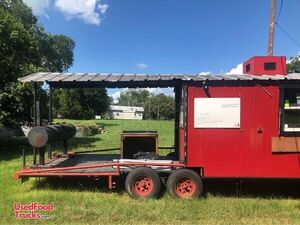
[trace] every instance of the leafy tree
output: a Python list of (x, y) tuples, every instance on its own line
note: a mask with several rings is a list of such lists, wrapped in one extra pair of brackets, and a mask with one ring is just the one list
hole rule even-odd
[[(30, 121), (30, 109), (32, 105), (32, 88), (30, 84), (21, 84), (17, 82), (17, 79), (27, 74), (39, 71), (46, 71), (61, 72), (66, 70), (72, 65), (73, 59), (73, 50), (75, 45), (73, 40), (63, 35), (52, 35), (45, 32), (42, 26), (37, 23), (37, 19), (32, 13), (31, 9), (24, 4), (21, 0), (0, 0), (0, 79), (0, 123), (6, 126), (12, 126), (17, 124), (22, 121)], [(46, 97), (46, 92), (39, 87), (39, 91), (43, 99)], [(43, 104), (43, 109), (47, 106)]]
[(297, 57), (292, 58), (290, 62), (287, 65), (287, 72), (290, 73), (300, 73), (300, 56), (295, 56)]
[(148, 90), (144, 89), (138, 89), (134, 90), (129, 90), (123, 91), (118, 99), (118, 105), (131, 106), (139, 106), (144, 107), (144, 118), (147, 119), (157, 119), (159, 120), (164, 119), (169, 120), (174, 118), (174, 98), (170, 96), (168, 96), (162, 93), (157, 95), (151, 94), (150, 94)]
[(162, 93), (159, 93), (161, 94), (151, 96), (147, 102), (146, 101), (145, 110), (145, 118), (149, 119), (166, 120), (174, 119), (174, 98), (170, 96), (168, 96)]
[(51, 71), (62, 72), (67, 70), (73, 62), (73, 52), (75, 45), (74, 41), (68, 37), (61, 35), (50, 35), (44, 32), (39, 34), (38, 38), (40, 45), (40, 49), (39, 53), (40, 63), (45, 71)]
[(112, 96), (108, 96), (109, 105), (113, 105), (114, 104), (114, 100)]
[(30, 64), (37, 64), (38, 53), (38, 45), (36, 40), (28, 30), (23, 26), (22, 22), (6, 11), (0, 8), (0, 44), (0, 69), (1, 76), (0, 85), (0, 90), (3, 90), (6, 85), (12, 82), (15, 82), (18, 77), (23, 73)]
[(150, 96), (150, 94), (148, 90), (144, 89), (139, 89), (133, 90), (133, 89), (131, 90), (126, 90), (122, 92), (121, 93), (119, 98), (118, 99), (118, 105), (131, 106), (144, 106), (145, 104), (145, 103)]
[(95, 88), (91, 89), (73, 89), (55, 90), (54, 99), (54, 105), (57, 114), (59, 114), (65, 118), (74, 119), (93, 119), (97, 115), (104, 115), (107, 111), (110, 104), (109, 99), (107, 95), (106, 89), (98, 88), (99, 89)]

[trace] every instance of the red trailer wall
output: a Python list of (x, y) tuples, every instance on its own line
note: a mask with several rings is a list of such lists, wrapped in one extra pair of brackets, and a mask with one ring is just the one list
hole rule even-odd
[[(187, 165), (190, 167), (204, 167), (204, 177), (267, 177), (300, 178), (300, 153), (284, 153), (276, 154), (272, 153), (271, 144), (271, 137), (278, 137), (279, 111), (279, 88), (276, 86), (267, 86), (263, 87), (259, 86), (213, 87), (209, 87), (209, 92), (212, 97), (240, 97), (241, 101), (241, 127), (237, 129), (235, 128), (194, 128), (194, 98), (203, 98), (207, 97), (202, 87), (189, 86), (188, 91), (188, 110), (187, 157)], [(263, 132), (257, 132), (260, 128)]]

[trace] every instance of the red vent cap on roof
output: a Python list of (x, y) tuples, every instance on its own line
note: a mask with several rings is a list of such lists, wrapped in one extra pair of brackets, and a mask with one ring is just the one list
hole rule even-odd
[(244, 63), (243, 64), (243, 74), (260, 75), (286, 75), (286, 57), (284, 56), (256, 56), (251, 58)]

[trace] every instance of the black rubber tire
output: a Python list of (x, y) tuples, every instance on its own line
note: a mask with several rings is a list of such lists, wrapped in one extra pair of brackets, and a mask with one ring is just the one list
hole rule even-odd
[(203, 192), (203, 186), (201, 178), (195, 171), (188, 169), (179, 169), (172, 172), (169, 177), (166, 184), (167, 192), (174, 198), (183, 198), (184, 196), (179, 195), (176, 190), (177, 185), (179, 181), (186, 178), (192, 181), (193, 181), (195, 188), (194, 192), (189, 196), (187, 197), (194, 198), (198, 198)]
[[(146, 167), (140, 167), (131, 171), (127, 176), (125, 182), (125, 189), (129, 196), (136, 199), (141, 198), (156, 198), (159, 196), (161, 189), (161, 181), (159, 176), (157, 172), (156, 173), (153, 169)], [(146, 195), (141, 196), (136, 192), (134, 187), (136, 182), (139, 178), (143, 177), (145, 176), (151, 179), (153, 184), (152, 190)]]

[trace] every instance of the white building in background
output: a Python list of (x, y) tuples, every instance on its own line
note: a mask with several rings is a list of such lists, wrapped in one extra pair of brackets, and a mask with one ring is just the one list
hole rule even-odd
[(111, 119), (129, 119), (142, 120), (143, 118), (144, 109), (143, 107), (125, 106), (111, 105), (109, 109), (109, 115)]

